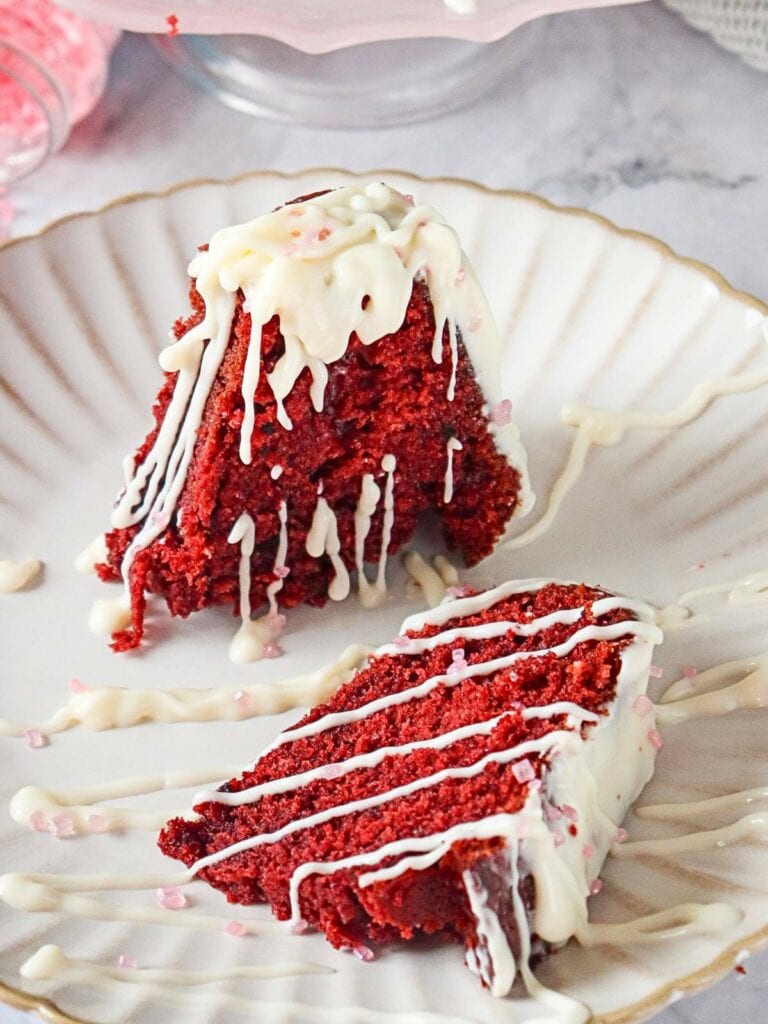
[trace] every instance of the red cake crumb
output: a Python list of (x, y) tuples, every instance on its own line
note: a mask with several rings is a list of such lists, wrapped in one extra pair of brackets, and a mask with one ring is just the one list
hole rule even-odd
[[(475, 733), (448, 746), (389, 755), (374, 768), (358, 768), (233, 807), (212, 800), (196, 805), (197, 820), (172, 819), (159, 836), (160, 850), (188, 865), (254, 835), (270, 833), (321, 811), (386, 792), (448, 768), (474, 764), (484, 756), (571, 726), (565, 715), (524, 720), (522, 710), (567, 700), (605, 716), (614, 698), (622, 651), (633, 638), (631, 626), (615, 639), (586, 639), (564, 657), (548, 653), (514, 662), (513, 666), (449, 684), (443, 682), (422, 695), (268, 750), (250, 770), (221, 787), (220, 793), (232, 793), (385, 747), (420, 741), (504, 715), (489, 734)], [(429, 836), (465, 822), (520, 810), (548, 764), (546, 754), (527, 756), (533, 770), (528, 781), (519, 782), (512, 763), (490, 762), (481, 773), (465, 779), (447, 779), (407, 795), (295, 831), (279, 840), (237, 853), (198, 872), (233, 903), (269, 903), (280, 920), (291, 918), (289, 884), (295, 870), (307, 862), (325, 863), (371, 851), (404, 837)], [(358, 877), (372, 867), (352, 867), (307, 877), (299, 888), (301, 919), (324, 932), (336, 948), (413, 939), (418, 934), (440, 934), (474, 949), (478, 942), (463, 875), (468, 869), (482, 884), (514, 950), (520, 951), (503, 858), (503, 839), (457, 841), (434, 865), (364, 887)], [(526, 623), (562, 609), (584, 608), (576, 623), (551, 625), (527, 637), (508, 632), (491, 640), (461, 637), (419, 654), (383, 652), (375, 656), (325, 704), (313, 709), (291, 729), (298, 729), (332, 713), (346, 712), (450, 672), (457, 653), (470, 666), (524, 651), (540, 651), (566, 642), (578, 629), (636, 619), (625, 607), (594, 617), (592, 603), (607, 593), (587, 586), (550, 583), (538, 590), (505, 597), (487, 609), (407, 634), (411, 637), (428, 637), (460, 627), (500, 621)], [(535, 897), (530, 877), (520, 882), (524, 904), (531, 908)], [(394, 862), (392, 858), (375, 862), (376, 869)]]

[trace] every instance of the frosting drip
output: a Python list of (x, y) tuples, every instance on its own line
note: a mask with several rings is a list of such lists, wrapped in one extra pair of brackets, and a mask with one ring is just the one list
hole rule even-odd
[(32, 560), (20, 561), (0, 560), (0, 593), (13, 593), (24, 588), (38, 576), (42, 568), (41, 561), (34, 559)]
[(620, 443), (630, 430), (669, 430), (683, 427), (700, 417), (717, 397), (751, 391), (768, 384), (768, 369), (764, 368), (748, 373), (726, 376), (698, 384), (684, 402), (668, 412), (647, 413), (631, 410), (602, 410), (579, 404), (563, 406), (561, 416), (564, 423), (576, 428), (576, 434), (562, 470), (552, 486), (546, 508), (539, 520), (522, 533), (508, 540), (502, 547), (514, 550), (534, 542), (547, 532), (554, 522), (565, 498), (582, 476), (590, 450), (596, 446), (614, 446)]

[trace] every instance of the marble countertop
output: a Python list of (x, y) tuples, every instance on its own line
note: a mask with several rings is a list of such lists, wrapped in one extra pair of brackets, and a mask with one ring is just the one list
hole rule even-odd
[[(530, 61), (511, 74), (505, 86), (472, 107), (427, 124), (376, 131), (317, 130), (269, 123), (227, 109), (178, 78), (144, 38), (125, 37), (116, 51), (108, 94), (100, 106), (74, 133), (65, 150), (11, 192), (19, 213), (11, 233), (25, 235), (70, 212), (95, 208), (122, 194), (161, 189), (183, 179), (228, 176), (252, 169), (299, 170), (309, 166), (343, 166), (357, 171), (390, 166), (424, 175), (468, 177), (492, 186), (534, 190), (561, 204), (587, 206), (621, 224), (658, 235), (679, 252), (714, 265), (736, 286), (766, 298), (766, 228), (768, 213), (768, 77), (750, 69), (654, 3), (550, 17)], [(744, 977), (735, 973), (710, 991), (672, 1005), (656, 1019), (656, 1024), (722, 1024), (764, 1020), (768, 979), (768, 954), (748, 960)], [(25, 1016), (0, 1006), (0, 1024), (27, 1020)]]

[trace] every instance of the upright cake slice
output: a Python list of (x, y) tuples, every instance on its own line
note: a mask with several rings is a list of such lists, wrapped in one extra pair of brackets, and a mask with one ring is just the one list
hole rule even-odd
[(278, 918), (322, 929), (332, 944), (368, 955), (366, 943), (386, 943), (438, 931), (465, 944), (467, 963), (496, 995), (509, 991), (519, 965), (525, 974), (532, 947), (564, 942), (586, 921), (586, 902), (627, 809), (652, 773), (656, 742), (651, 704), (645, 696), (653, 644), (662, 640), (650, 606), (586, 586), (531, 579), (451, 601), (405, 621), (401, 635), (380, 650), (335, 696), (278, 737), (251, 770), (215, 791), (197, 795), (197, 820), (171, 820), (160, 836), (160, 847), (238, 903), (269, 902)]
[[(176, 341), (160, 354), (166, 379), (154, 407), (156, 425), (126, 467), (125, 485), (113, 512), (107, 561), (98, 568), (103, 580), (124, 580), (124, 598), (96, 603), (92, 628), (113, 635), (113, 648), (124, 651), (142, 642), (146, 593), (161, 594), (173, 614), (185, 616), (212, 604), (233, 604), (245, 625), (232, 652), (237, 661), (258, 656), (281, 628), (280, 607), (342, 599), (350, 591), (350, 571), (357, 570), (361, 600), (372, 607), (384, 596), (387, 556), (407, 541), (424, 511), (436, 510), (447, 543), (472, 564), (491, 552), (512, 515), (530, 506), (524, 456), (501, 389), (501, 347), (488, 306), (452, 228), (433, 210), (379, 183), (339, 189), (297, 201), (248, 223), (221, 230), (190, 264), (192, 316), (175, 324)], [(254, 625), (250, 610), (267, 603), (271, 614)], [(374, 580), (366, 579), (365, 562), (376, 563)]]

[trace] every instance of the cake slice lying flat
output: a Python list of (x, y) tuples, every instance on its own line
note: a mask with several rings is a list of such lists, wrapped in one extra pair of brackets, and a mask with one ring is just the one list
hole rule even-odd
[(588, 897), (627, 809), (652, 774), (655, 751), (652, 706), (645, 696), (653, 645), (662, 639), (650, 606), (586, 586), (531, 579), (447, 601), (434, 610), (405, 620), (401, 635), (380, 650), (329, 700), (280, 736), (249, 771), (215, 791), (197, 795), (197, 820), (174, 819), (162, 832), (159, 845), (237, 903), (269, 902), (278, 918), (323, 930), (332, 944), (368, 956), (368, 946), (438, 932), (465, 944), (467, 964), (495, 994), (504, 995), (533, 950), (564, 942), (586, 921)]
[[(385, 597), (386, 558), (408, 540), (422, 514), (436, 511), (445, 539), (470, 565), (491, 553), (513, 515), (525, 513), (531, 505), (524, 454), (502, 390), (502, 346), (488, 306), (455, 232), (435, 210), (376, 182), (305, 197), (257, 219), (219, 231), (190, 264), (192, 314), (175, 325), (175, 340), (159, 357), (167, 377), (154, 405), (155, 427), (125, 466), (125, 485), (112, 512), (106, 561), (97, 568), (102, 579), (124, 582), (123, 598), (99, 600), (91, 619), (92, 629), (110, 634), (116, 651), (137, 647), (143, 638), (146, 593), (161, 595), (173, 615), (185, 616), (217, 603), (233, 606), (249, 629), (232, 653), (235, 660), (254, 660), (280, 631), (280, 608), (344, 599), (350, 591), (354, 569), (362, 603), (373, 607)], [(270, 606), (259, 629), (251, 628), (250, 611)]]

